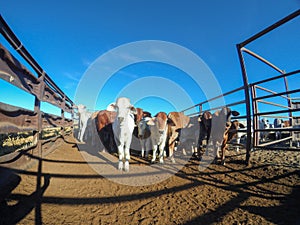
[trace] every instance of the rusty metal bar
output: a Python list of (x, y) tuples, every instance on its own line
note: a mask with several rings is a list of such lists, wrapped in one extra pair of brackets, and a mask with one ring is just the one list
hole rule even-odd
[(251, 106), (249, 90), (249, 85), (247, 73), (245, 65), (245, 63), (241, 48), (242, 48), (242, 45), (241, 44), (237, 44), (236, 47), (237, 47), (238, 55), (242, 72), (243, 81), (244, 85), (244, 90), (246, 105), (247, 126), (247, 131), (246, 150), (246, 164), (249, 165), (250, 161), (250, 155), (252, 138), (251, 131)]
[(251, 85), (258, 85), (258, 84), (270, 82), (270, 81), (275, 80), (286, 77), (294, 75), (300, 73), (300, 70), (296, 70), (288, 73), (282, 74), (280, 74), (280, 75), (269, 78), (255, 82), (250, 84)]
[(286, 106), (279, 104), (275, 103), (262, 100), (257, 100), (257, 102), (266, 104), (275, 106), (283, 108), (292, 109), (291, 107)]
[[(44, 80), (49, 82), (56, 90), (59, 94), (63, 95), (64, 93), (55, 83), (44, 71), (41, 67), (34, 59), (24, 46), (22, 43), (16, 36), (5, 21), (1, 15), (0, 16), (0, 31), (1, 33), (16, 51), (26, 60), (33, 69), (37, 72), (38, 76), (42, 76), (43, 72), (45, 77), (45, 79)], [(73, 106), (73, 101), (66, 96), (66, 98)]]
[[(273, 91), (263, 87), (256, 85), (255, 86), (256, 88), (273, 94), (278, 94), (278, 92)], [(280, 95), (280, 97), (287, 99), (290, 99), (288, 97), (284, 95)], [(287, 91), (283, 93), (285, 93), (288, 91), (286, 90)]]
[(280, 92), (276, 94), (267, 95), (259, 97), (257, 97), (254, 99), (252, 99), (257, 101), (258, 100), (269, 98), (281, 96), (285, 94), (291, 94), (300, 92), (300, 89), (297, 89), (293, 90), (284, 92)]
[(199, 103), (195, 105), (181, 111), (182, 112), (184, 112), (199, 106), (199, 107), (201, 106), (202, 108), (202, 105), (215, 100), (220, 98), (231, 94), (242, 90), (244, 89), (244, 86), (237, 88), (233, 90), (217, 96), (207, 100)]
[(288, 110), (284, 110), (272, 111), (255, 113), (256, 116), (263, 116), (275, 114), (280, 114), (289, 113), (291, 111), (295, 112), (299, 112), (300, 111), (300, 107), (299, 109)]
[(280, 69), (273, 64), (271, 63), (267, 60), (255, 53), (244, 47), (243, 48), (242, 46), (241, 51), (245, 52), (261, 61), (268, 65), (277, 71), (282, 74), (284, 74), (284, 71)]
[(239, 44), (240, 48), (241, 48), (264, 35), (280, 26), (285, 23), (295, 18), (300, 15), (300, 10), (298, 10), (293, 13), (282, 19), (270, 26), (253, 36)]

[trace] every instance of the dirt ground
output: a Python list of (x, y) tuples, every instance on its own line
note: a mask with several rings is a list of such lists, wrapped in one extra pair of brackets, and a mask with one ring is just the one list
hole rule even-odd
[[(229, 151), (226, 166), (212, 164), (203, 171), (199, 171), (198, 166), (199, 162), (191, 160), (180, 170), (163, 181), (151, 185), (139, 186), (132, 186), (117, 183), (95, 172), (85, 160), (75, 144), (65, 143), (41, 160), (37, 160), (33, 167), (26, 170), (11, 170), (18, 179), (10, 194), (0, 206), (0, 224), (300, 224), (300, 160), (299, 153), (293, 152), (284, 152), (258, 151), (253, 153), (251, 159), (252, 165), (247, 167), (243, 163), (244, 155)], [(126, 176), (134, 176), (134, 172), (130, 171)], [(123, 176), (125, 172), (119, 172), (119, 176)]]

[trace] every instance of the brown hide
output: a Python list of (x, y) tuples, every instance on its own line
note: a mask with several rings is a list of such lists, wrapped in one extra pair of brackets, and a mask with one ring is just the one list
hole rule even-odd
[(179, 135), (179, 130), (187, 127), (190, 121), (190, 118), (183, 113), (181, 112), (170, 112), (168, 115), (169, 124), (168, 131), (168, 140), (169, 156), (174, 163), (174, 157), (173, 155), (175, 146), (175, 142)]
[(160, 130), (164, 130), (166, 125), (167, 118), (167, 114), (164, 112), (160, 112), (158, 113), (157, 113), (155, 117), (158, 124), (159, 131)]
[(97, 131), (99, 135), (101, 141), (105, 148), (111, 153), (116, 152), (116, 146), (114, 141), (114, 137), (112, 128), (112, 124), (114, 121), (117, 113), (114, 111), (102, 110), (98, 112), (96, 120), (96, 125)]

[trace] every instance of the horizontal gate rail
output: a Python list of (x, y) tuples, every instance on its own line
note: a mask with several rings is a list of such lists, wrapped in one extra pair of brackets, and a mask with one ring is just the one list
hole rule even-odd
[[(32, 154), (37, 154), (42, 158), (42, 146), (47, 143), (56, 141), (60, 137), (67, 134), (66, 129), (73, 126), (73, 120), (65, 117), (65, 113), (70, 113), (73, 119), (74, 109), (74, 103), (56, 84), (51, 78), (35, 60), (10, 28), (0, 14), (0, 33), (19, 55), (26, 61), (36, 74), (34, 74), (18, 61), (18, 59), (0, 43), (0, 78), (35, 97), (34, 110), (30, 110), (0, 102), (0, 133), (1, 137), (6, 134), (14, 134), (31, 131), (33, 135), (33, 143), (24, 150), (18, 152), (21, 154), (25, 151), (32, 150)], [(41, 102), (46, 102), (58, 107), (61, 111), (61, 115), (59, 116), (47, 113), (40, 110)], [(0, 164), (10, 163), (19, 158), (18, 153), (14, 151), (1, 157), (4, 152), (0, 152)], [(27, 164), (26, 157), (23, 157), (22, 164)], [(55, 129), (52, 134), (52, 129)], [(2, 146), (1, 144), (0, 151)]]

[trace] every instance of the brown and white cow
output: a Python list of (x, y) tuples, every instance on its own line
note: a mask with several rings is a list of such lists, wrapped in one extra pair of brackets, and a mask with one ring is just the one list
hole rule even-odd
[(164, 154), (164, 151), (167, 138), (168, 126), (167, 121), (168, 123), (168, 118), (166, 113), (164, 112), (160, 112), (156, 114), (156, 116), (148, 120), (147, 124), (149, 125), (151, 134), (151, 138), (153, 154), (151, 162), (154, 163), (156, 160), (156, 156), (157, 148), (159, 148), (159, 162), (162, 163), (164, 162), (163, 158)]
[[(200, 118), (200, 125), (199, 144), (201, 144), (204, 138), (207, 137), (207, 144), (210, 139), (212, 141), (214, 150), (214, 154), (216, 158), (220, 158), (218, 149), (220, 149), (221, 153), (221, 164), (225, 165), (225, 152), (227, 143), (235, 136), (239, 127), (239, 123), (238, 120), (231, 122), (231, 115), (236, 116), (240, 114), (235, 111), (231, 111), (231, 108), (225, 107), (220, 110), (216, 111), (212, 116), (210, 113), (206, 112), (204, 117), (204, 113)], [(202, 147), (203, 146), (199, 146), (199, 156), (201, 160), (203, 154)], [(200, 126), (205, 126), (204, 128)]]
[(190, 118), (183, 113), (181, 112), (170, 112), (168, 115), (169, 126), (168, 131), (168, 143), (169, 157), (173, 163), (175, 162), (174, 155), (174, 151), (177, 138), (178, 140), (180, 129), (185, 128), (187, 127), (190, 121)]
[(117, 152), (116, 147), (116, 145), (114, 141), (114, 137), (112, 127), (112, 123), (114, 122), (117, 113), (114, 111), (109, 110), (105, 109), (107, 110), (102, 110), (97, 113), (96, 122), (96, 126), (98, 134), (103, 145), (106, 150), (111, 153)]

